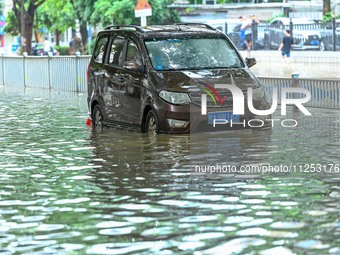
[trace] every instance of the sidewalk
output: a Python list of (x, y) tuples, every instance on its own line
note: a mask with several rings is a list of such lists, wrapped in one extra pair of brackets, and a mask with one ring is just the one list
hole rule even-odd
[[(270, 51), (251, 51), (250, 56), (256, 58), (257, 64), (249, 69), (257, 76), (268, 77), (282, 77), (284, 78), (291, 77), (292, 73), (298, 73), (301, 78), (330, 79), (340, 79), (340, 74), (339, 70), (340, 62), (340, 52), (326, 51), (291, 51), (291, 63), (289, 64), (282, 63), (281, 52), (272, 50)], [(247, 56), (247, 51), (239, 51), (244, 58)]]
[[(308, 62), (325, 63), (336, 63), (340, 64), (340, 52), (338, 51), (291, 51), (291, 61), (295, 63), (304, 63)], [(251, 57), (255, 57), (258, 61), (260, 61), (264, 60), (268, 62), (276, 62), (281, 53), (281, 52), (273, 50), (269, 50), (265, 51), (264, 50), (260, 50), (258, 51), (251, 51)], [(244, 56), (248, 55), (246, 51), (240, 51), (243, 57)]]

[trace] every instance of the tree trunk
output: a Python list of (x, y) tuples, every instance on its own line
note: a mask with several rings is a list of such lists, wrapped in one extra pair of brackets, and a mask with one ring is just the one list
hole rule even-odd
[(32, 45), (33, 26), (33, 18), (29, 18), (30, 16), (28, 15), (29, 17), (26, 16), (25, 23), (25, 31), (26, 47), (26, 51), (29, 55), (31, 53)]
[[(22, 48), (23, 52), (31, 53), (32, 43), (33, 28), (34, 22), (34, 16), (36, 11), (39, 6), (43, 4), (45, 0), (13, 0), (13, 10), (16, 16), (16, 17), (20, 22), (19, 21), (20, 27), (20, 32), (24, 30), (24, 34), (22, 35), (21, 36), (25, 43)], [(22, 8), (21, 8), (23, 3), (27, 2), (28, 6), (27, 4)], [(24, 22), (21, 22), (21, 21), (23, 17)], [(27, 11), (24, 7), (26, 7), (27, 5)], [(24, 26), (24, 29), (22, 30), (22, 26)]]
[(324, 15), (329, 12), (331, 12), (331, 4), (330, 0), (323, 0), (323, 15)]
[(57, 29), (55, 32), (55, 42), (56, 46), (59, 46), (60, 44), (60, 31)]
[(82, 39), (83, 53), (86, 53), (87, 46), (86, 48), (88, 35), (87, 25), (85, 24), (81, 24), (80, 27), (80, 33), (82, 38), (80, 39)]

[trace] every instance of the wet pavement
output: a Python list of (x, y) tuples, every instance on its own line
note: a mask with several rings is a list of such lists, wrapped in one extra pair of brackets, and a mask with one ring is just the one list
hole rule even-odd
[[(301, 78), (330, 79), (340, 79), (339, 64), (340, 66), (339, 52), (327, 51), (319, 52), (321, 51), (291, 51), (291, 59), (289, 64), (283, 62), (281, 56), (281, 52), (273, 50), (268, 51), (251, 51), (250, 56), (256, 58), (257, 64), (251, 68), (255, 75), (265, 77), (269, 76), (272, 77), (291, 77), (291, 73), (299, 73)], [(239, 51), (244, 58), (248, 56), (247, 51)]]
[[(84, 124), (87, 116), (86, 98), (84, 94), (59, 93), (33, 89), (22, 90), (0, 87), (0, 111), (2, 116), (0, 123), (0, 254), (254, 254), (267, 255), (306, 254), (310, 255), (340, 254), (340, 176), (339, 172), (340, 124), (340, 113), (336, 110), (309, 109), (313, 115), (308, 117), (290, 108), (287, 117), (298, 120), (298, 127), (285, 128), (278, 121), (271, 130), (263, 131), (241, 130), (222, 132), (218, 134), (162, 135), (150, 137), (142, 133), (112, 128), (99, 132), (94, 132)], [(213, 172), (204, 166), (234, 166), (236, 171)], [(267, 172), (270, 167), (283, 170)], [(275, 117), (281, 118), (277, 112)]]

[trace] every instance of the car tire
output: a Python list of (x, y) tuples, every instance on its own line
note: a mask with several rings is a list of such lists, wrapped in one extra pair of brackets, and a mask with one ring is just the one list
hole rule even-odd
[(154, 111), (152, 110), (150, 110), (147, 114), (145, 121), (145, 132), (150, 135), (155, 135), (159, 133), (159, 122), (157, 117)]
[(94, 108), (92, 116), (92, 125), (94, 130), (102, 130), (103, 128), (103, 121), (104, 121), (102, 112), (98, 104)]

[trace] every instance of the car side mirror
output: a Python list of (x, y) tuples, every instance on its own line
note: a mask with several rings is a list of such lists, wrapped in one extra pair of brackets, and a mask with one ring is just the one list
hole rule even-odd
[(249, 68), (253, 66), (257, 63), (255, 58), (247, 58), (245, 59), (246, 63), (246, 64), (248, 67)]

